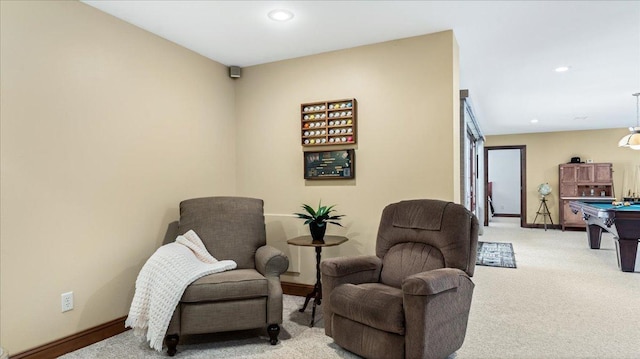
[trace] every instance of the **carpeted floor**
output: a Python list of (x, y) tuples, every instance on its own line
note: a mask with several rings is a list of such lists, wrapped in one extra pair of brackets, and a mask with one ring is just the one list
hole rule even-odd
[[(563, 232), (558, 230), (522, 229), (509, 218), (493, 218), (489, 227), (485, 227), (481, 241), (512, 243), (517, 250), (518, 269), (514, 270), (476, 265), (473, 281), (476, 285), (464, 345), (448, 359), (640, 359), (640, 273), (623, 273), (617, 267), (616, 253), (612, 235), (603, 234), (601, 250), (589, 250), (585, 232)], [(299, 297), (285, 296), (284, 322), (280, 342), (275, 346), (269, 346), (265, 332), (258, 332), (259, 336), (236, 333), (224, 336), (191, 338), (189, 345), (180, 346), (176, 359), (225, 358), (271, 358), (275, 359), (304, 358), (359, 358), (333, 344), (332, 339), (324, 335), (321, 310), (317, 316), (318, 322), (315, 328), (309, 328), (310, 310), (304, 313), (297, 312), (304, 299)], [(66, 359), (120, 358), (158, 358), (167, 357), (148, 348), (129, 331), (62, 357)]]
[(516, 268), (516, 264), (514, 252), (512, 244), (510, 243), (487, 242), (479, 241), (478, 243), (476, 265), (511, 268)]
[[(333, 343), (332, 339), (324, 334), (324, 328), (321, 309), (316, 312), (316, 323), (313, 328), (309, 328), (311, 313), (310, 305), (303, 314), (298, 311), (304, 302), (304, 298), (300, 297), (285, 295), (283, 299), (284, 304), (283, 317), (284, 322), (282, 326), (278, 344), (274, 346), (269, 344), (266, 329), (208, 335), (192, 336), (181, 338), (181, 342), (178, 346), (178, 352), (174, 358), (181, 359), (236, 358), (286, 359), (293, 358), (309, 358), (313, 359), (332, 358), (338, 358), (355, 359), (359, 357), (342, 349)], [(151, 349), (130, 330), (103, 341), (60, 357), (66, 359), (76, 359), (105, 358), (122, 359), (127, 358), (148, 359), (167, 358), (166, 349), (161, 353)]]

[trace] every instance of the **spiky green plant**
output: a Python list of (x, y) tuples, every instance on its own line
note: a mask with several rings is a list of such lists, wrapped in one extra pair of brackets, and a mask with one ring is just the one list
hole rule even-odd
[(336, 211), (333, 209), (336, 205), (326, 206), (322, 206), (320, 201), (317, 209), (315, 209), (310, 206), (306, 204), (303, 204), (302, 207), (307, 213), (293, 213), (299, 217), (297, 218), (305, 219), (304, 225), (309, 224), (313, 222), (319, 227), (323, 227), (328, 223), (334, 224), (343, 227), (338, 221), (345, 215), (331, 215), (331, 213)]

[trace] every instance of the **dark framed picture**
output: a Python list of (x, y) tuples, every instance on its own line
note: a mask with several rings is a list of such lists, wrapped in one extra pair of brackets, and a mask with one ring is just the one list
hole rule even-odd
[(326, 151), (312, 152), (303, 152), (304, 158), (304, 178), (309, 180), (330, 179), (355, 179), (355, 152), (352, 148), (345, 150)]

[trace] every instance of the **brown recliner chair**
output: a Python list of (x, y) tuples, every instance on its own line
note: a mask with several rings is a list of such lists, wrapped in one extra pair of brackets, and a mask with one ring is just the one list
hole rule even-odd
[(186, 200), (180, 203), (180, 219), (176, 226), (170, 226), (164, 241), (175, 240), (176, 236), (193, 229), (201, 239), (208, 251), (219, 260), (234, 260), (238, 266), (234, 270), (207, 275), (191, 283), (186, 289), (177, 306), (170, 322), (165, 340), (170, 357), (175, 354), (180, 335), (210, 333), (267, 327), (271, 345), (276, 345), (282, 321), (283, 302), (281, 298), (283, 294), (279, 276), (288, 269), (289, 262), (287, 257), (280, 251), (273, 247), (266, 245), (266, 235), (263, 211), (263, 201), (259, 199), (236, 197), (211, 197)]
[(376, 256), (343, 257), (324, 260), (321, 264), (325, 333), (343, 348), (367, 358), (445, 358), (461, 347), (464, 341), (474, 285), (470, 279), (475, 267), (479, 225), (476, 217), (461, 205), (437, 200), (411, 200), (388, 205), (383, 211), (376, 244)]

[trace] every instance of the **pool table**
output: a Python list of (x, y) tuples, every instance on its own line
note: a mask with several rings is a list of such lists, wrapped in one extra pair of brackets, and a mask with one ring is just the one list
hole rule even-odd
[(603, 229), (614, 235), (616, 243), (616, 247), (618, 258), (618, 264), (621, 270), (625, 272), (640, 272), (640, 256), (638, 253), (638, 242), (640, 239), (640, 203), (633, 203), (628, 206), (618, 206), (610, 203), (582, 201), (572, 201), (568, 204), (574, 213), (581, 212), (587, 224), (587, 233), (589, 244), (591, 249), (600, 249), (601, 235)]

